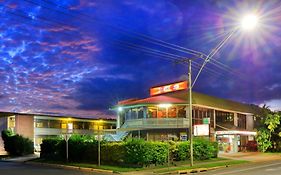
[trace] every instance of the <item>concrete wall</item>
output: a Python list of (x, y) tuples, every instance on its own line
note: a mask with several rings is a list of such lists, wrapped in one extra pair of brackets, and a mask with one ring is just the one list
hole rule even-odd
[(238, 114), (236, 113), (234, 113), (234, 126), (236, 126), (237, 128), (238, 124)]
[(254, 119), (253, 115), (246, 115), (246, 130), (252, 131), (254, 128)]
[[(7, 117), (0, 117), (0, 132), (3, 132), (1, 131), (7, 129)], [(0, 137), (0, 155), (6, 154), (4, 147), (4, 145), (1, 135)]]
[(33, 142), (34, 138), (34, 119), (33, 115), (16, 115), (15, 118), (15, 132), (18, 134), (31, 139)]

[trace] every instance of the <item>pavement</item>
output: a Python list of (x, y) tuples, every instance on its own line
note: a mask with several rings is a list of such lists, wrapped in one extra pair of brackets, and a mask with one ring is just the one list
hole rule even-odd
[[(224, 158), (238, 160), (244, 160), (252, 162), (244, 166), (252, 166), (249, 164), (258, 165), (262, 165), (267, 162), (268, 166), (269, 167), (273, 166), (279, 161), (278, 166), (280, 166), (281, 164), (281, 154), (266, 153), (252, 152), (241, 152), (237, 153), (223, 153), (219, 154), (219, 157)], [(98, 169), (85, 168), (61, 165), (50, 164), (31, 162), (27, 162), (36, 158), (40, 157), (39, 154), (31, 154), (33, 155), (28, 155), (20, 157), (8, 158), (2, 159), (2, 161), (17, 163), (21, 162), (31, 166), (43, 166), (51, 168), (59, 168), (67, 170), (77, 170), (90, 172), (94, 172), (103, 174), (103, 173), (107, 174), (112, 172), (106, 170), (102, 172)], [(122, 174), (127, 175), (135, 174), (133, 175), (149, 175), (156, 174), (151, 170), (143, 170), (145, 171), (124, 172), (120, 173)], [(225, 170), (229, 170), (229, 168), (220, 168), (218, 171), (221, 173)], [(210, 169), (208, 169), (208, 172), (214, 172)], [(241, 167), (238, 164), (237, 167)], [(272, 170), (276, 170), (273, 167)], [(235, 166), (232, 167), (236, 167), (236, 164)], [(271, 163), (276, 163), (274, 164)], [(258, 166), (257, 169), (259, 168)]]
[(36, 159), (40, 157), (40, 153), (36, 153), (27, 155), (23, 156), (15, 157), (10, 157), (2, 158), (1, 161), (14, 162), (25, 162)]
[(275, 153), (277, 154), (272, 153), (268, 153), (254, 152), (239, 152), (237, 153), (221, 153), (220, 152), (219, 157), (224, 158), (238, 160), (244, 160), (252, 162), (264, 162), (268, 161), (281, 160), (281, 154)]

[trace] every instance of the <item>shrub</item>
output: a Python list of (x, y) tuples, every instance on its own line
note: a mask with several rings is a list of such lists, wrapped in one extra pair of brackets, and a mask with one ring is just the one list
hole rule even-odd
[(176, 146), (177, 146), (177, 148), (175, 154), (176, 157), (174, 158), (178, 161), (181, 160), (185, 160), (189, 159), (190, 155), (190, 146), (189, 141), (185, 141), (183, 142), (178, 142)]
[(119, 165), (123, 164), (124, 162), (125, 156), (125, 152), (126, 152), (124, 143), (106, 143), (101, 145), (101, 161), (106, 164)]
[(10, 154), (8, 155), (16, 156), (20, 156), (24, 155), (31, 154), (34, 152), (34, 146), (33, 142), (29, 139), (17, 134), (13, 134), (12, 131), (7, 130), (3, 130), (1, 134), (2, 134), (2, 138), (4, 142), (4, 144), (5, 150)]
[(166, 162), (167, 161), (168, 149), (168, 145), (167, 143), (157, 142), (148, 142), (141, 139), (134, 139), (132, 140), (128, 140), (125, 144), (125, 151), (126, 149), (125, 156), (125, 162), (129, 164), (134, 164), (140, 166), (142, 166), (152, 164), (162, 164)]
[(145, 141), (141, 139), (133, 139), (125, 142), (125, 151), (126, 149), (125, 156), (125, 162), (129, 164), (134, 164), (140, 166), (146, 165), (149, 164), (149, 160), (151, 155), (148, 154), (148, 151), (149, 149), (146, 144), (145, 146)]
[(169, 144), (161, 142), (148, 142), (149, 146), (150, 145), (149, 149), (150, 147), (148, 154), (152, 155), (151, 156), (150, 164), (152, 163), (156, 165), (159, 164), (163, 164), (167, 162), (169, 147)]
[(60, 150), (59, 147), (60, 142), (64, 141), (63, 140), (59, 138), (48, 138), (50, 139), (45, 139), (43, 140), (41, 146), (40, 144), (41, 150), (40, 157), (46, 159), (61, 159), (63, 158), (59, 151)]
[[(218, 146), (217, 142), (211, 142), (205, 139), (201, 138), (202, 139), (199, 138), (195, 139), (194, 138), (193, 147), (193, 155), (195, 160), (204, 160), (217, 157), (218, 150)], [(175, 154), (175, 159), (178, 160), (186, 160), (190, 159), (190, 142), (188, 141), (184, 141), (186, 142), (178, 142), (177, 144), (177, 148)]]
[(214, 154), (215, 149), (216, 150), (209, 140), (201, 138), (197, 138), (199, 139), (195, 139), (194, 142), (193, 149), (194, 147), (194, 159), (197, 160), (206, 160), (212, 158)]
[[(175, 160), (185, 160), (189, 159), (189, 141), (183, 142), (159, 142), (145, 141), (141, 139), (132, 139), (125, 142), (114, 143), (101, 141), (101, 161), (103, 164), (126, 165), (139, 167), (146, 166), (153, 164), (163, 164), (167, 162), (168, 155), (168, 151), (170, 151), (170, 159)], [(97, 162), (98, 156), (98, 142), (92, 138), (88, 138), (84, 136), (73, 135), (69, 140), (69, 160), (77, 162)], [(65, 158), (65, 154), (66, 150), (65, 145), (65, 141), (61, 139), (47, 139), (43, 141), (41, 148), (41, 157), (48, 159), (58, 159)], [(215, 142), (210, 142), (204, 139), (194, 139), (194, 160), (203, 160), (218, 156), (217, 155), (218, 149), (218, 144)]]

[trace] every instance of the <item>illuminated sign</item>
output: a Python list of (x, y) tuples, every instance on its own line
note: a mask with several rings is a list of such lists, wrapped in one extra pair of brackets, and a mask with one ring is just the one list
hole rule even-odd
[(194, 125), (194, 136), (208, 136), (209, 134), (209, 124), (202, 124), (198, 125)]
[(166, 85), (162, 86), (161, 86), (150, 88), (150, 95), (152, 96), (166, 93), (182, 90), (187, 89), (188, 85), (187, 81), (182, 81), (184, 82), (180, 82)]

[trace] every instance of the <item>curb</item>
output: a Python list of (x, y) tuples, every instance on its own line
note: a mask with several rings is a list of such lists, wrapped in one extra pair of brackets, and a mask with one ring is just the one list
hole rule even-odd
[(183, 170), (176, 171), (177, 174), (181, 174), (196, 173), (205, 172), (211, 170), (213, 170), (221, 168), (229, 167), (229, 165), (224, 165), (226, 166), (220, 166), (208, 168), (199, 168), (195, 169)]
[(113, 174), (114, 172), (111, 170), (107, 170), (101, 169), (91, 168), (81, 167), (68, 165), (52, 164), (48, 163), (34, 162), (30, 162), (26, 161), (28, 162), (24, 162), (22, 163), (33, 165), (38, 165), (52, 167), (60, 168), (64, 169), (77, 170), (89, 172), (100, 172)]
[(181, 170), (168, 172), (160, 173), (154, 173), (157, 174), (161, 175), (172, 174), (183, 174), (196, 173), (205, 172), (211, 170), (213, 170), (221, 168), (229, 167), (229, 165), (224, 165), (226, 166), (219, 166), (207, 168), (199, 168), (193, 169)]

